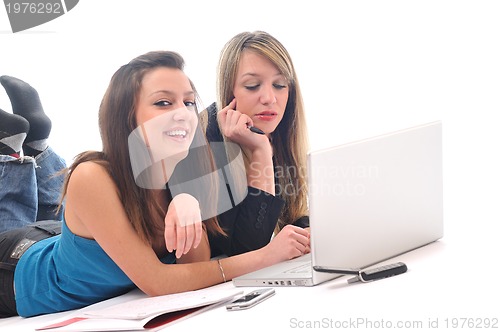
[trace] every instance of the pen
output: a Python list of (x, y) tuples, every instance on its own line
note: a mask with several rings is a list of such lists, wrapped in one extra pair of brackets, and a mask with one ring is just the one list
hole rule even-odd
[(255, 133), (263, 135), (264, 134), (265, 134), (262, 130), (256, 127), (255, 127), (248, 125), (247, 124), (247, 128), (251, 131)]

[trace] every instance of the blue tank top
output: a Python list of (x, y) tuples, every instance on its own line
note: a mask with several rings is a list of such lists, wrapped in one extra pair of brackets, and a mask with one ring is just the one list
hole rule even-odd
[[(96, 241), (83, 238), (72, 233), (63, 221), (62, 231), (61, 235), (42, 240), (34, 244), (23, 254), (16, 267), (14, 278), (17, 310), (19, 315), (25, 317), (76, 309), (123, 294), (136, 287), (126, 275), (105, 252)], [(175, 263), (175, 255), (171, 254), (162, 259), (163, 263)]]

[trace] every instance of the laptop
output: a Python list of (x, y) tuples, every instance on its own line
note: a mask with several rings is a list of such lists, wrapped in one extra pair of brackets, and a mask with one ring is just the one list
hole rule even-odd
[(315, 271), (312, 266), (327, 266), (337, 270), (348, 270), (357, 271), (440, 239), (443, 235), (442, 129), (442, 122), (434, 122), (355, 142), (307, 153), (308, 172), (311, 244), (311, 253), (233, 279), (234, 286), (313, 286), (342, 275)]

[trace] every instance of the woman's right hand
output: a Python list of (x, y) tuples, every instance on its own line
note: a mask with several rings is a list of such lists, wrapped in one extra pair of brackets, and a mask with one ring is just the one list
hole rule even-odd
[(236, 99), (233, 99), (229, 105), (222, 109), (218, 114), (218, 119), (220, 128), (223, 134), (233, 142), (238, 144), (248, 158), (251, 166), (247, 168), (247, 182), (249, 186), (262, 190), (273, 195), (275, 194), (275, 183), (272, 157), (273, 153), (272, 147), (268, 137), (263, 135), (252, 132), (248, 127), (253, 125), (252, 119), (247, 115), (236, 110)]
[(252, 119), (247, 115), (236, 110), (236, 99), (234, 99), (218, 113), (219, 125), (222, 133), (232, 141), (238, 144), (249, 151), (254, 151), (263, 148), (264, 146), (268, 147), (270, 152), (271, 152), (269, 140), (266, 135), (262, 135), (254, 133), (247, 127), (253, 125)]
[(271, 265), (276, 263), (294, 258), (306, 254), (310, 252), (310, 233), (305, 229), (292, 225), (286, 225), (272, 240), (270, 243), (263, 248), (266, 252), (266, 258)]
[(165, 223), (165, 229), (164, 236), (167, 249), (170, 253), (175, 250), (177, 259), (186, 254), (193, 248), (197, 248), (202, 238), (203, 227), (202, 226), (201, 214), (198, 200), (189, 194), (183, 193), (174, 197), (168, 208), (164, 221)]

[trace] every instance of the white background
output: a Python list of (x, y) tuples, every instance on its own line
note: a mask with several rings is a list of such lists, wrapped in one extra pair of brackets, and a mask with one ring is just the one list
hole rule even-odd
[[(255, 0), (250, 2), (189, 0), (100, 1), (82, 0), (75, 8), (62, 17), (24, 32), (12, 34), (4, 8), (0, 8), (0, 73), (21, 78), (38, 89), (46, 112), (54, 122), (50, 143), (69, 162), (80, 151), (101, 148), (96, 116), (99, 104), (111, 76), (118, 67), (138, 55), (148, 51), (162, 49), (179, 51), (187, 62), (186, 71), (195, 83), (206, 106), (215, 100), (215, 74), (219, 51), (228, 39), (242, 31), (265, 30), (281, 40), (292, 55), (304, 96), (312, 149), (339, 144), (437, 120), (443, 121), (445, 193), (445, 242), (464, 254), (464, 264), (453, 264), (451, 274), (469, 274), (482, 282), (494, 282), (498, 275), (498, 243), (500, 164), (500, 135), (498, 115), (500, 108), (500, 1), (307, 1)], [(11, 110), (8, 98), (1, 88), (0, 107), (7, 111)], [(492, 285), (492, 294), (484, 294), (484, 299), (498, 296), (498, 286)]]

